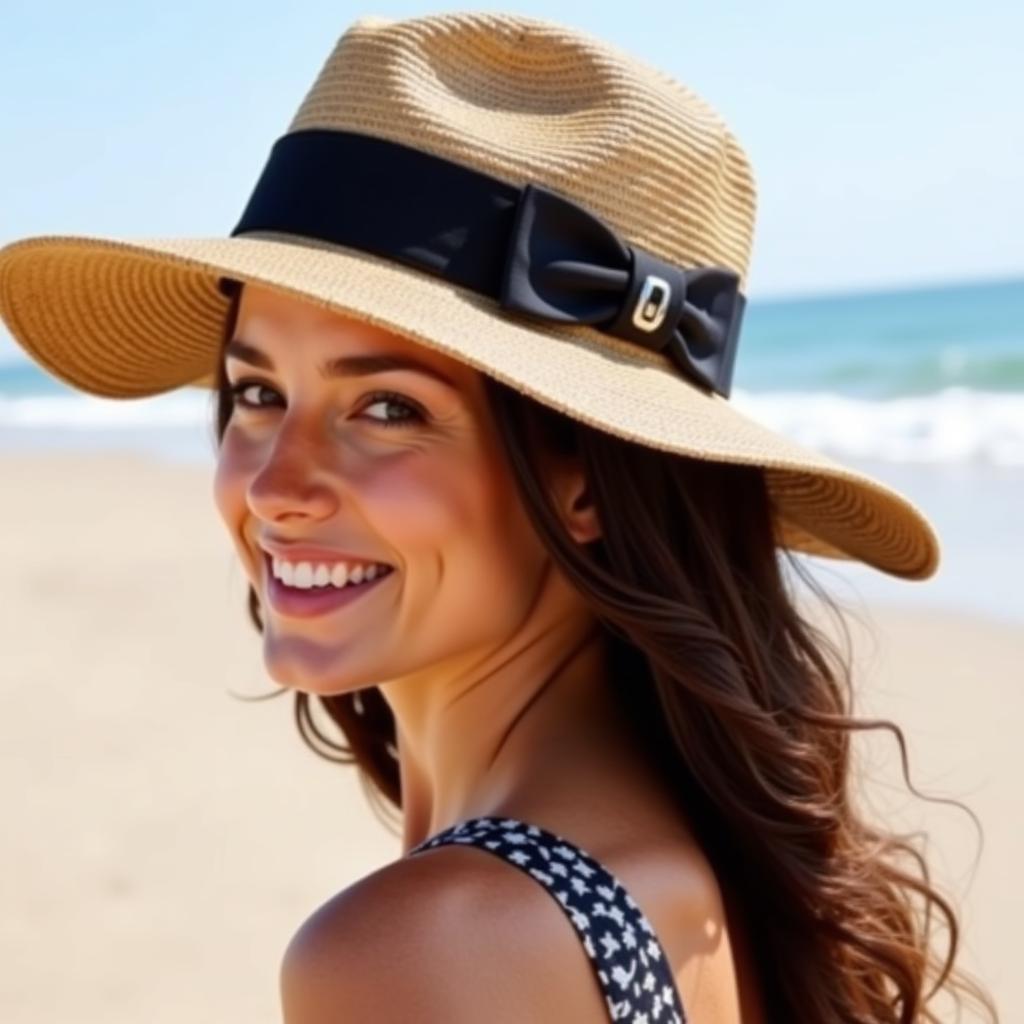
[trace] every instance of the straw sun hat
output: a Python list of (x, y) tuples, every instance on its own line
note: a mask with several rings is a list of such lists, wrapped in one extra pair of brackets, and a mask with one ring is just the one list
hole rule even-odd
[(896, 576), (925, 579), (938, 566), (938, 540), (926, 518), (907, 499), (878, 482), (781, 436), (736, 411), (728, 397), (742, 318), (755, 212), (755, 187), (747, 155), (720, 116), (689, 88), (601, 39), (546, 20), (492, 13), (448, 13), (401, 20), (363, 16), (342, 33), (284, 134), (278, 138), (231, 237), (125, 239), (46, 235), (20, 239), (0, 249), (0, 313), (17, 342), (49, 373), (80, 391), (113, 398), (140, 398), (184, 387), (212, 388), (229, 300), (220, 279), (254, 282), (384, 327), (455, 358), (579, 420), (643, 445), (693, 457), (763, 467), (775, 510), (779, 545), (820, 555), (857, 559)]

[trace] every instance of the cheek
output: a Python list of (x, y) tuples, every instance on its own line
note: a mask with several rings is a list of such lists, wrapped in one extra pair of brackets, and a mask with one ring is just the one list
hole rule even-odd
[(482, 598), (495, 608), (504, 601), (519, 605), (512, 582), (535, 578), (537, 568), (546, 556), (504, 466), (481, 451), (462, 451), (456, 458), (416, 460), (391, 473), (382, 472), (361, 492), (367, 499), (367, 514), (399, 554), (421, 559), (415, 578), (420, 585), (444, 584), (437, 600), (452, 613), (451, 601), (469, 600), (465, 613), (479, 617)]
[(447, 547), (452, 538), (463, 536), (474, 529), (474, 485), (467, 477), (464, 460), (414, 457), (379, 464), (351, 481), (365, 509), (365, 514), (375, 533), (393, 547), (398, 556), (414, 557), (423, 550)]
[(393, 546), (398, 557), (427, 554), (436, 564), (438, 572), (458, 569), (461, 575), (472, 574), (493, 581), (496, 573), (516, 572), (524, 557), (534, 558), (539, 545), (505, 468), (483, 450), (463, 449), (429, 457), (412, 457), (376, 466), (352, 484), (357, 488), (366, 515), (375, 532)]
[(246, 494), (249, 483), (258, 468), (253, 448), (240, 444), (237, 433), (233, 433), (229, 425), (218, 453), (212, 487), (215, 506), (241, 558), (246, 562), (253, 557), (243, 538), (243, 531), (247, 514)]

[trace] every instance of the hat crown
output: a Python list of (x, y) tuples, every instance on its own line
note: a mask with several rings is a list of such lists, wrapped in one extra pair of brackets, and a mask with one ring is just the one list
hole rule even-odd
[(415, 147), (518, 186), (537, 182), (568, 197), (596, 213), (626, 241), (682, 267), (716, 265), (735, 270), (745, 288), (757, 196), (748, 157), (721, 117), (695, 92), (659, 70), (589, 34), (548, 21), (516, 15), (472, 12), (439, 14), (401, 20), (374, 16), (358, 19), (342, 34), (289, 125), (288, 133), (312, 128), (357, 132)]

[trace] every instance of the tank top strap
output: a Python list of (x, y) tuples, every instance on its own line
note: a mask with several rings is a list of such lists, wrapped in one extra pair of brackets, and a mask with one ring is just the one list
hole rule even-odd
[(501, 857), (540, 883), (558, 903), (575, 928), (598, 979), (612, 1021), (625, 1021), (634, 1024), (686, 1024), (686, 1016), (667, 958), (648, 918), (614, 875), (581, 848), (554, 833), (514, 818), (480, 816), (460, 822), (424, 840), (409, 851), (411, 855), (446, 844), (468, 844)]

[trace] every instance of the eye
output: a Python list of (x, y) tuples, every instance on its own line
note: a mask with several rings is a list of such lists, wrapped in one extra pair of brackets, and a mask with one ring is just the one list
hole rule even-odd
[(404, 410), (410, 415), (404, 415), (396, 419), (377, 420), (383, 427), (402, 427), (425, 422), (425, 416), (420, 408), (406, 400), (401, 396), (391, 392), (376, 392), (370, 396), (371, 402), (364, 410), (374, 405), (394, 406)]
[[(426, 421), (426, 416), (421, 408), (394, 392), (380, 391), (371, 394), (369, 404), (364, 407), (364, 411), (375, 405), (392, 406), (404, 410), (404, 414), (396, 418), (369, 417), (384, 428), (409, 426)], [(260, 391), (274, 395), (278, 394), (276, 390), (258, 381), (246, 380), (230, 386), (229, 390), (236, 407), (244, 410), (257, 411), (271, 407), (259, 401), (244, 397), (246, 392), (252, 390), (258, 395)]]
[(242, 397), (243, 393), (251, 389), (260, 389), (270, 392), (274, 390), (256, 381), (243, 381), (229, 387), (229, 389), (235, 406), (245, 409), (255, 409), (266, 408), (258, 402), (253, 402), (246, 398)]

